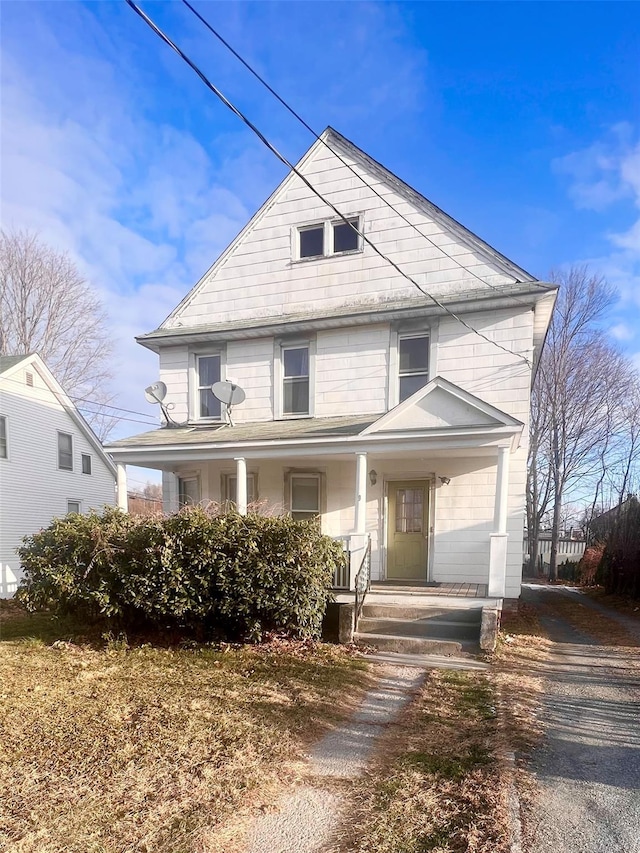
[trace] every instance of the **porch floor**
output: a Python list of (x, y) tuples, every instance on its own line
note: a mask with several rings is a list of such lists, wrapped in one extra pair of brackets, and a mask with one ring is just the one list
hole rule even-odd
[[(440, 583), (433, 585), (422, 583), (410, 584), (412, 583), (401, 584), (385, 581), (373, 581), (365, 600), (366, 604), (390, 605), (404, 607), (420, 607), (453, 608), (464, 609), (501, 607), (502, 599), (487, 596), (487, 584), (457, 583)], [(335, 600), (339, 603), (352, 603), (354, 599), (354, 591), (336, 591)]]

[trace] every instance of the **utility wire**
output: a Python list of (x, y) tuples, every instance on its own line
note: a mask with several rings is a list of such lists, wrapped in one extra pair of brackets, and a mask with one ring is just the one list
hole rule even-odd
[[(138, 415), (148, 418), (146, 421), (136, 420), (129, 418), (110, 412), (104, 412), (105, 416), (117, 418), (121, 420), (151, 425), (155, 422), (150, 421), (151, 416), (146, 413), (142, 413), (134, 410), (130, 410), (84, 397), (77, 397), (67, 394), (69, 398), (74, 404), (79, 403), (84, 403), (101, 408), (106, 408), (113, 409), (119, 412)], [(9, 382), (22, 387), (27, 387), (23, 381), (18, 380), (7, 377), (1, 377), (1, 382)], [(88, 410), (90, 414), (101, 414), (101, 412)], [(79, 408), (86, 408), (83, 405)]]
[[(353, 174), (375, 195), (381, 200), (397, 215), (430, 244), (480, 282), (503, 296), (505, 295), (502, 289), (492, 284), (455, 259), (433, 241), (388, 200), (385, 196), (380, 193), (333, 147), (307, 123), (305, 119), (278, 94), (273, 88), (194, 7), (188, 0), (181, 0), (184, 4), (203, 24), (241, 63), (278, 101), (291, 115), (295, 117), (316, 140), (320, 142)], [(514, 300), (529, 307), (528, 303), (513, 294), (507, 295)], [(531, 281), (531, 283), (546, 289), (541, 283)], [(512, 276), (515, 283), (520, 283), (520, 280)]]
[(271, 152), (301, 180), (306, 186), (346, 224), (350, 226), (366, 244), (370, 246), (376, 254), (391, 266), (423, 295), (431, 299), (434, 304), (470, 331), (497, 348), (521, 360), (531, 368), (532, 364), (528, 358), (501, 345), (474, 328), (447, 307), (442, 302), (422, 288), (411, 276), (400, 268), (397, 263), (387, 256), (362, 232), (355, 228), (350, 220), (340, 212), (336, 206), (322, 195), (310, 182), (268, 139), (211, 81), (205, 75), (198, 67), (155, 23), (133, 0), (124, 0), (156, 34), (163, 41), (189, 65), (211, 92), (249, 128)]

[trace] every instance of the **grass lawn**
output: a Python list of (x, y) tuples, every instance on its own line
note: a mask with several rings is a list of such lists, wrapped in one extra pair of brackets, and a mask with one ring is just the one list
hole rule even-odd
[(341, 849), (346, 853), (499, 853), (509, 850), (503, 768), (497, 754), (500, 738), (495, 686), (486, 673), (435, 670), (429, 672), (418, 697), (408, 710), (402, 722), (391, 730), (381, 753), (357, 791), (357, 809), (352, 817), (351, 830)]
[(150, 645), (128, 648), (124, 641), (95, 641), (45, 616), (28, 617), (6, 602), (0, 604), (0, 848), (15, 853), (200, 853), (225, 850), (232, 814), (248, 810), (293, 775), (306, 746), (351, 709), (369, 679), (366, 664), (340, 647), (320, 644), (277, 642), (261, 647), (222, 647), (162, 648)]

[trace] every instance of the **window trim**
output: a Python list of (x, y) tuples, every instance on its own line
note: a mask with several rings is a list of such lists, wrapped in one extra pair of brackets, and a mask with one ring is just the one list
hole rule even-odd
[(5, 455), (0, 455), (0, 462), (10, 460), (10, 440), (9, 417), (3, 414), (0, 414), (0, 421), (4, 421), (4, 433), (5, 451)]
[[(73, 473), (74, 469), (74, 445), (73, 434), (57, 430), (57, 469), (63, 471)], [(70, 467), (63, 467), (61, 464), (60, 436), (68, 436), (71, 440), (71, 448), (70, 453), (71, 459), (71, 463)]]
[[(260, 501), (258, 487), (259, 487), (258, 478), (258, 472), (253, 470), (247, 470), (247, 500), (248, 504)], [(235, 504), (230, 497), (230, 480), (237, 480), (237, 471), (222, 472), (221, 479), (221, 496), (223, 505)], [(253, 499), (250, 498), (249, 480), (253, 480)], [(237, 487), (236, 489), (236, 497), (237, 495)]]
[[(313, 220), (293, 226), (291, 236), (292, 249), (291, 253), (292, 263), (302, 263), (315, 262), (331, 258), (353, 255), (364, 251), (364, 241), (359, 234), (357, 248), (340, 251), (334, 251), (334, 244), (333, 225), (345, 224), (341, 217), (333, 217), (328, 219)], [(300, 232), (321, 227), (323, 228), (323, 254), (305, 257), (300, 255)], [(346, 220), (357, 220), (357, 231), (363, 234), (364, 222), (364, 214), (362, 210), (344, 215)]]
[[(316, 340), (314, 336), (305, 338), (274, 338), (274, 357), (273, 361), (274, 367), (274, 392), (273, 396), (274, 412), (274, 420), (283, 420), (311, 418), (315, 416), (315, 385), (316, 363)], [(308, 414), (284, 414), (284, 367), (283, 350), (300, 348), (307, 347), (309, 354), (309, 399)]]
[(437, 355), (438, 327), (437, 320), (426, 327), (423, 320), (416, 323), (406, 323), (391, 329), (389, 349), (389, 357), (388, 410), (392, 409), (399, 404), (400, 388), (399, 353), (399, 343), (402, 338), (423, 337), (428, 338), (428, 355), (427, 382), (431, 381), (437, 374)]
[[(177, 476), (178, 482), (177, 487), (178, 509), (181, 509), (186, 506), (199, 506), (202, 502), (202, 487), (200, 474), (196, 473), (192, 474), (178, 474)], [(186, 481), (195, 481), (197, 484), (198, 499), (197, 503), (183, 503), (182, 500), (183, 493), (182, 488), (182, 483)]]
[[(85, 453), (81, 453), (81, 473), (85, 475), (92, 476), (92, 458), (91, 454)], [(85, 460), (88, 460), (88, 471), (85, 471)]]
[(224, 408), (221, 403), (220, 417), (200, 417), (200, 392), (198, 362), (200, 358), (216, 356), (220, 358), (220, 381), (224, 381), (226, 374), (226, 351), (224, 347), (208, 346), (191, 349), (189, 353), (188, 410), (190, 423), (213, 424), (224, 422)]

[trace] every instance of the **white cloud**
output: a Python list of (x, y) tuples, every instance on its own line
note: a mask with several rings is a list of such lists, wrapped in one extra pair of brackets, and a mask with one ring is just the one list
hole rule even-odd
[(617, 340), (622, 341), (630, 341), (635, 337), (636, 333), (634, 329), (630, 328), (628, 324), (624, 322), (620, 322), (612, 327), (610, 330), (611, 335)]

